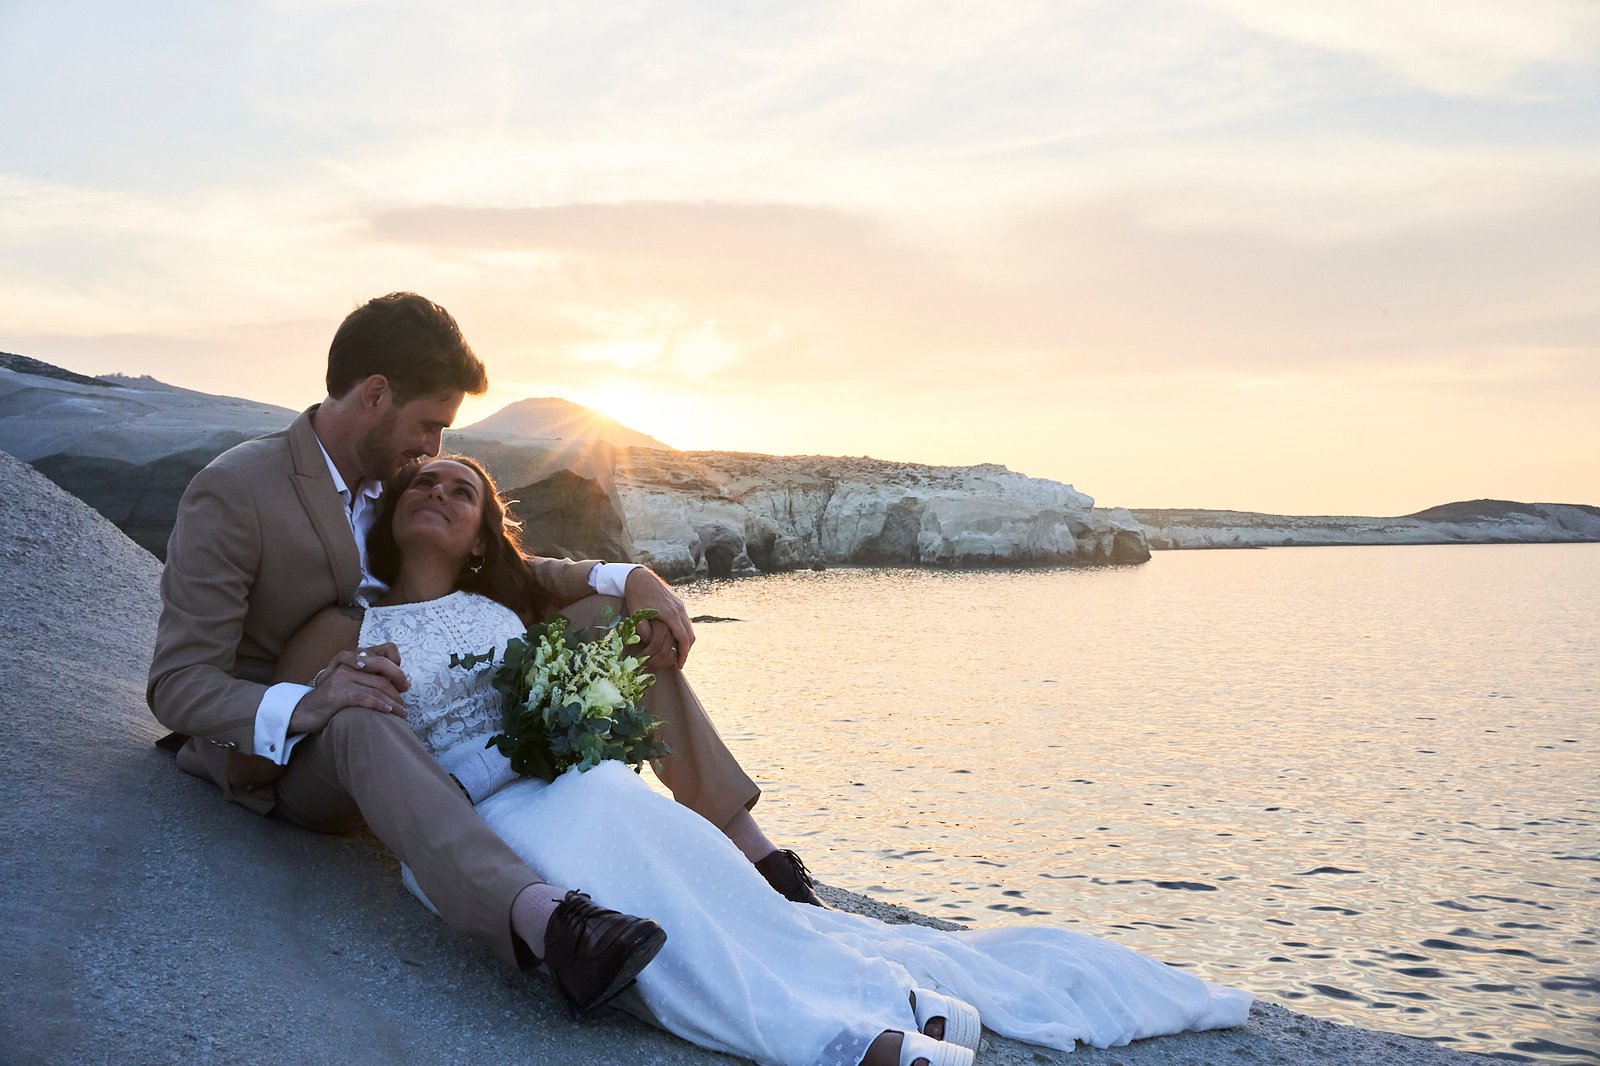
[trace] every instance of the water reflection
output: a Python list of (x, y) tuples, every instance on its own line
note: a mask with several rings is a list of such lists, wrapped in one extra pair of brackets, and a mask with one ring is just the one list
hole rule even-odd
[(1600, 1062), (1579, 1050), (1600, 1045), (1596, 907), (1600, 878), (1600, 794), (1594, 721), (1600, 642), (1592, 591), (1600, 586), (1600, 545), (1329, 549), (1164, 553), (1139, 569), (1013, 573), (834, 571), (689, 586), (690, 610), (743, 620), (702, 626), (691, 670), (728, 742), (766, 789), (760, 815), (774, 837), (797, 847), (824, 880), (955, 921), (987, 925), (1042, 920), (1079, 927), (1320, 1016), (1546, 1062)]

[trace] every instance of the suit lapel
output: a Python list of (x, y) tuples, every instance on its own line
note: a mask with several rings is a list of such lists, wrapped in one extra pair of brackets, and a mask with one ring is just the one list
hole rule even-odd
[(288, 434), (294, 471), (291, 479), (299, 499), (325, 549), (334, 578), (339, 602), (345, 606), (352, 603), (361, 579), (359, 555), (341, 499), (335, 488), (324, 456), (311, 425), (311, 415), (316, 409), (315, 405), (303, 413), (289, 428)]

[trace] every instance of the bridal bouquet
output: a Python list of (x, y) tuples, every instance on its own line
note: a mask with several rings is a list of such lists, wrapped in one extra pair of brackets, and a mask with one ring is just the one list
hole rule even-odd
[(627, 648), (640, 640), (636, 627), (658, 612), (642, 610), (606, 624), (600, 636), (586, 640), (582, 631), (571, 632), (564, 616), (530, 628), (524, 638), (511, 640), (492, 682), (503, 695), (505, 713), (503, 731), (488, 741), (509, 759), (515, 772), (551, 781), (572, 766), (585, 771), (608, 759), (635, 765), (669, 754), (669, 748), (653, 734), (661, 723), (639, 704), (655, 677), (642, 669), (643, 661), (627, 654)]

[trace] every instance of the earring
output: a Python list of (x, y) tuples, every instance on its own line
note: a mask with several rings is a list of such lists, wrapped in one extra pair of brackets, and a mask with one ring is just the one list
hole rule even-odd
[(467, 572), (471, 575), (475, 577), (481, 574), (485, 561), (484, 556), (476, 554), (470, 556), (467, 565)]

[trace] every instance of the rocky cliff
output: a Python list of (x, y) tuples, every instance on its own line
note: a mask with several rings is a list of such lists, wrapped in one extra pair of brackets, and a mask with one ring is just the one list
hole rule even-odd
[[(192, 476), (218, 454), (241, 441), (285, 428), (298, 414), (286, 408), (176, 388), (149, 378), (87, 378), (23, 356), (0, 360), (0, 448), (25, 461), (101, 513), (157, 558), (163, 558), (178, 503)], [(512, 510), (526, 523), (529, 547), (543, 554), (629, 559), (633, 546), (610, 480), (612, 449), (603, 443), (554, 440), (523, 442), (452, 435), (449, 445), (479, 457), (516, 502)]]
[(172, 388), (150, 379), (92, 379), (35, 361), (15, 357), (0, 363), (0, 448), (25, 461), (108, 518), (137, 543), (161, 558), (178, 501), (193, 474), (219, 453), (243, 440), (284, 427), (296, 414), (286, 409), (251, 401)]
[(1092, 499), (1068, 485), (1018, 474), (1001, 466), (943, 467), (854, 458), (627, 449), (617, 454), (615, 478), (639, 559), (674, 577), (696, 572), (717, 576), (751, 570), (772, 571), (831, 564), (960, 567), (1135, 563), (1149, 559), (1143, 533), (1126, 511), (1095, 510)]
[[(1027, 477), (998, 466), (934, 467), (865, 459), (678, 452), (567, 402), (522, 401), (450, 438), (446, 446), (481, 459), (513, 501), (513, 510), (525, 523), (527, 546), (538, 554), (642, 561), (675, 578), (839, 564), (960, 567), (1142, 562), (1149, 557), (1142, 532), (1126, 511), (1094, 510), (1092, 500), (1069, 485)], [(153, 554), (162, 558), (178, 502), (191, 476), (214, 456), (244, 439), (281, 429), (296, 416), (289, 409), (170, 387), (148, 378), (88, 378), (15, 355), (0, 364), (0, 448), (26, 461), (107, 517)], [(586, 424), (606, 431), (593, 437), (540, 435), (556, 432), (580, 435)], [(620, 448), (611, 439), (652, 444)]]
[(1407, 516), (1390, 518), (1349, 516), (1290, 516), (1219, 510), (1134, 509), (1131, 513), (1146, 532), (1150, 548), (1154, 550), (1372, 544), (1600, 542), (1600, 507), (1570, 504), (1527, 504), (1510, 501), (1478, 500), (1443, 505)]

